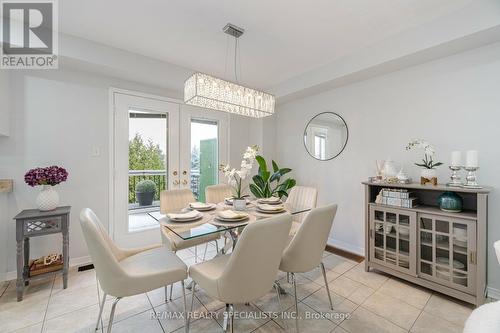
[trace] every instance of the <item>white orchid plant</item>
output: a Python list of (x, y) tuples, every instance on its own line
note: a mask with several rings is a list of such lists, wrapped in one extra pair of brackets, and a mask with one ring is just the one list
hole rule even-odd
[(233, 168), (228, 164), (221, 164), (219, 169), (224, 173), (224, 175), (227, 179), (229, 185), (233, 187), (235, 199), (243, 199), (243, 189), (242, 184), (245, 179), (250, 176), (254, 161), (260, 148), (256, 145), (247, 147), (244, 153), (242, 161), (241, 160), (240, 171)]
[(423, 163), (415, 163), (415, 165), (428, 169), (433, 169), (438, 166), (444, 164), (440, 162), (433, 162), (433, 158), (435, 154), (435, 148), (428, 142), (422, 139), (413, 139), (406, 145), (406, 150), (419, 149), (424, 149), (424, 159), (422, 159)]

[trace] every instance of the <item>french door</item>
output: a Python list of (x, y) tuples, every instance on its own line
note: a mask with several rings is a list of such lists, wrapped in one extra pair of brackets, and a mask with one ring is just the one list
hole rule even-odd
[[(204, 201), (204, 191), (206, 186), (218, 183), (219, 178), (218, 165), (227, 160), (228, 119), (226, 114), (210, 110), (187, 106), (175, 101), (132, 93), (112, 92), (113, 104), (113, 163), (112, 210), (110, 227), (114, 240), (122, 246), (139, 246), (160, 242), (159, 224), (148, 213), (159, 211), (160, 191), (172, 189), (191, 188), (197, 200)], [(144, 191), (154, 189), (154, 195)]]

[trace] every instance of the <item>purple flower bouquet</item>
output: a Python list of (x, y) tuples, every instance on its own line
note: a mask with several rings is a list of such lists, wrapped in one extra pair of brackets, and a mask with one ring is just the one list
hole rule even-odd
[(49, 166), (51, 167), (39, 168), (35, 168), (30, 170), (25, 174), (24, 179), (27, 184), (32, 187), (40, 185), (47, 185), (54, 186), (58, 184), (67, 180), (68, 172), (64, 168), (56, 166)]

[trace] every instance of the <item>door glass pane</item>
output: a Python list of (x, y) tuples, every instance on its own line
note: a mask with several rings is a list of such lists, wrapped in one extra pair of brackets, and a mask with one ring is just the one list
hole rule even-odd
[(449, 233), (449, 227), (450, 223), (448, 221), (436, 220), (436, 231), (444, 233)]
[(405, 215), (400, 214), (399, 217), (399, 223), (400, 225), (409, 226), (410, 222), (410, 216), (406, 215)]
[(198, 201), (205, 202), (205, 188), (210, 185), (218, 184), (218, 126), (217, 122), (197, 119), (191, 119), (191, 154), (190, 187), (195, 197)]
[(374, 214), (375, 216), (375, 220), (384, 222), (384, 213), (383, 211), (375, 210)]
[(394, 213), (387, 212), (386, 215), (386, 221), (390, 223), (396, 223), (397, 219), (397, 215)]
[(420, 221), (420, 229), (428, 230), (432, 230), (432, 220), (427, 218), (421, 218)]
[(420, 269), (421, 273), (432, 276), (433, 273), (432, 266), (431, 264), (425, 262), (421, 262), (421, 266)]
[(146, 213), (150, 211), (154, 211), (159, 209), (159, 202), (160, 192), (166, 188), (167, 160), (167, 115), (164, 113), (158, 113), (150, 111), (131, 109), (129, 113), (129, 164), (128, 191), (129, 217), (128, 230), (131, 232), (158, 227), (158, 223)]

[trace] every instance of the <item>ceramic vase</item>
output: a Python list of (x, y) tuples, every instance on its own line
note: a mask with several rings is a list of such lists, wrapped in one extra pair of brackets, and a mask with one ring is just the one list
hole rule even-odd
[(236, 197), (233, 201), (233, 208), (238, 211), (244, 211), (246, 208), (246, 200), (244, 199), (236, 199)]
[(463, 205), (463, 199), (457, 193), (448, 191), (441, 194), (438, 198), (438, 203), (441, 210), (448, 212), (453, 212), (457, 213), (462, 211)]
[(54, 188), (54, 186), (44, 185), (43, 184), (41, 192), (38, 195), (36, 199), (36, 203), (37, 207), (40, 211), (48, 211), (53, 210), (57, 208), (59, 204), (59, 196), (57, 192)]

